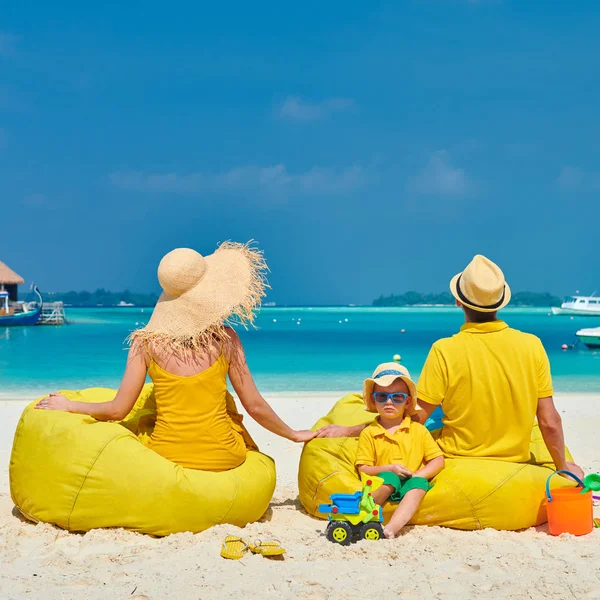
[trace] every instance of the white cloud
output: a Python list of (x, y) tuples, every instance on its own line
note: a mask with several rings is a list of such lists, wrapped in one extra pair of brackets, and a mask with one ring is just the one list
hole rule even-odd
[(453, 167), (450, 163), (450, 154), (444, 150), (434, 152), (431, 156), (427, 164), (418, 174), (408, 180), (407, 185), (408, 190), (419, 195), (438, 195), (455, 196), (464, 195), (470, 192), (473, 188), (473, 184), (463, 168)]
[(153, 174), (141, 172), (117, 172), (109, 175), (110, 182), (117, 187), (127, 190), (140, 191), (166, 192), (182, 195), (192, 195), (205, 192), (230, 192), (242, 190), (253, 190), (264, 193), (277, 195), (300, 194), (345, 194), (363, 186), (367, 181), (368, 177), (360, 167), (355, 165), (341, 169), (334, 169), (316, 166), (305, 172), (295, 173), (289, 172), (283, 163), (265, 167), (251, 166), (235, 167), (227, 171), (217, 173), (195, 172), (185, 174), (175, 172), (171, 173)]
[(319, 120), (334, 112), (350, 110), (356, 105), (353, 99), (339, 97), (335, 98), (328, 98), (319, 103), (313, 103), (307, 102), (296, 96), (289, 96), (277, 110), (277, 114), (280, 118), (298, 121), (314, 121)]
[(24, 196), (23, 201), (24, 205), (32, 207), (38, 207), (43, 206), (47, 204), (47, 199), (45, 195), (40, 193), (34, 193)]
[(16, 43), (19, 39), (19, 36), (7, 33), (0, 32), (0, 57), (7, 58), (13, 56), (15, 52), (15, 47)]
[(596, 171), (587, 171), (579, 167), (567, 166), (563, 166), (556, 180), (559, 186), (567, 190), (600, 190), (600, 172)]
[(561, 170), (557, 180), (558, 183), (561, 187), (570, 189), (578, 187), (584, 182), (584, 173), (582, 169), (576, 167), (568, 166), (564, 166)]

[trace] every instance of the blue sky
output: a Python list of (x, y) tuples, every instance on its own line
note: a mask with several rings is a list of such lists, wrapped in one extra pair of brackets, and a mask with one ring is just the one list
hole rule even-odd
[(478, 252), (500, 263), (513, 289), (563, 293), (600, 291), (599, 231), (600, 215), (600, 99), (599, 2), (550, 0), (409, 0), (393, 2), (217, 2), (47, 2), (22, 0), (0, 8), (0, 259), (46, 290), (95, 289), (157, 290), (156, 267), (162, 255), (176, 246), (190, 246), (207, 255), (221, 241), (257, 239), (271, 266), (271, 300), (281, 303), (367, 303), (380, 294), (410, 290), (437, 291)]

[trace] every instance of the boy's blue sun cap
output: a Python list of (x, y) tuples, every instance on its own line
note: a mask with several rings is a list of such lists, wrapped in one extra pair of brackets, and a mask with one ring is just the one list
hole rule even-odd
[(409, 371), (403, 366), (395, 362), (379, 364), (370, 378), (365, 379), (363, 386), (363, 400), (369, 412), (378, 412), (372, 399), (372, 392), (375, 384), (384, 387), (390, 386), (396, 379), (401, 379), (406, 383), (411, 397), (406, 406), (407, 413), (413, 414), (416, 408), (417, 391), (416, 386), (410, 375)]

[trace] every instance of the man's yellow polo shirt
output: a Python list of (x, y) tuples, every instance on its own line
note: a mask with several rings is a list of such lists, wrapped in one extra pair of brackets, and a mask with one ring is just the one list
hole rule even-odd
[(378, 418), (360, 433), (355, 465), (378, 466), (393, 464), (400, 464), (414, 472), (423, 467), (426, 463), (443, 454), (427, 429), (421, 424), (413, 421), (407, 416), (403, 421), (400, 427), (392, 434), (381, 426)]
[(529, 442), (539, 399), (553, 395), (549, 361), (541, 342), (537, 337), (511, 328), (502, 320), (488, 323), (465, 323), (457, 335), (437, 341), (431, 349), (418, 382), (418, 398), (430, 404), (441, 405), (445, 414), (443, 431), (437, 441), (447, 457), (482, 457), (517, 462), (529, 461)]

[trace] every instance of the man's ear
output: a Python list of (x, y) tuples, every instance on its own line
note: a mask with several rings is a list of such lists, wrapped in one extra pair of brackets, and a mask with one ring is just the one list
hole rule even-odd
[(462, 307), (462, 303), (457, 299), (455, 301), (456, 306), (458, 307)]

